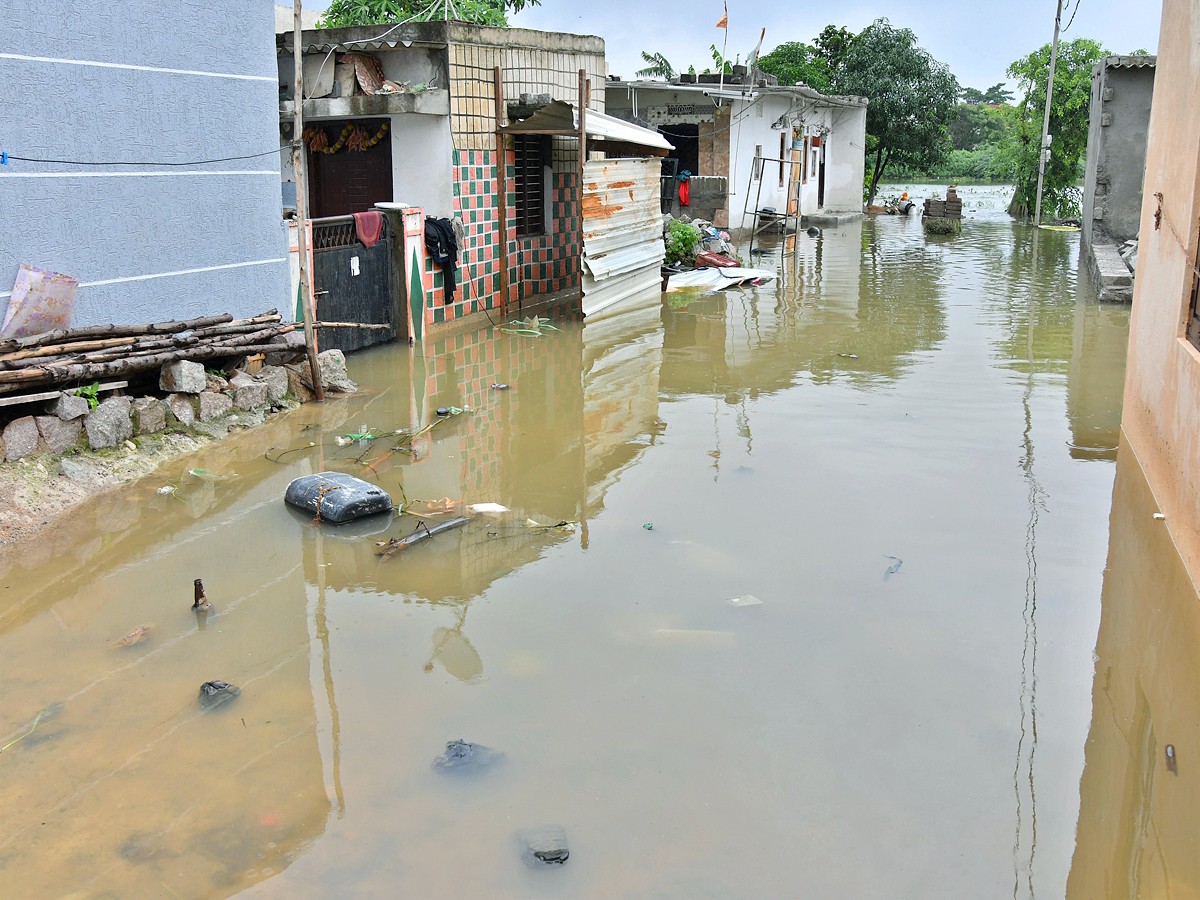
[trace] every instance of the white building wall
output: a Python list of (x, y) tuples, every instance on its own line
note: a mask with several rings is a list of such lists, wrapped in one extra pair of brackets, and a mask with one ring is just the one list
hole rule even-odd
[(393, 179), (393, 201), (423, 207), (428, 215), (446, 218), (453, 217), (453, 149), (448, 117), (411, 114), (391, 117), (391, 131)]
[[(767, 93), (734, 102), (730, 139), (729, 223), (733, 228), (752, 228), (755, 208), (771, 207), (782, 213), (786, 210), (791, 178), (799, 180), (800, 215), (812, 215), (822, 212), (860, 212), (862, 208), (862, 183), (865, 160), (865, 107), (816, 105), (813, 101), (797, 95)], [(757, 149), (766, 160), (761, 165), (760, 179), (751, 176)], [(825, 161), (824, 203), (820, 202), (819, 165)], [(797, 141), (799, 163), (791, 166), (793, 140)], [(811, 136), (822, 135), (820, 148), (812, 146)], [(780, 173), (781, 137), (785, 162)]]
[(831, 212), (861, 212), (863, 207), (863, 182), (865, 163), (865, 133), (866, 107), (849, 108), (834, 108), (828, 111), (831, 129), (828, 139), (825, 197), (824, 210)]

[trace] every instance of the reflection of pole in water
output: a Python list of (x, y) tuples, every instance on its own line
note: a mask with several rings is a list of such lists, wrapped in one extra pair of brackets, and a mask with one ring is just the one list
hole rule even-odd
[(340, 775), (340, 718), (334, 693), (328, 625), (326, 610), (326, 583), (322, 531), (316, 528), (316, 573), (318, 593), (317, 607), (314, 618), (315, 629), (322, 648), (322, 667), (328, 707), (330, 711), (333, 779), (337, 813), (340, 818), (345, 812), (345, 801)]
[[(1037, 690), (1037, 578), (1036, 533), (1040, 512), (1044, 508), (1045, 494), (1034, 472), (1034, 448), (1032, 438), (1031, 398), (1034, 378), (1032, 349), (1034, 314), (1031, 308), (1028, 330), (1026, 386), (1023, 397), (1025, 423), (1021, 466), (1026, 484), (1029, 513), (1025, 538), (1025, 550), (1027, 569), (1023, 612), (1024, 628), (1024, 641), (1021, 658), (1020, 729), (1013, 775), (1016, 806), (1016, 819), (1013, 850), (1014, 879), (1013, 898), (1018, 897), (1023, 873), (1030, 898), (1034, 897), (1033, 876), (1037, 840), (1036, 795), (1034, 768), (1037, 740), (1036, 694)], [(1025, 830), (1023, 800), (1027, 792), (1029, 815), (1027, 860), (1021, 850)]]

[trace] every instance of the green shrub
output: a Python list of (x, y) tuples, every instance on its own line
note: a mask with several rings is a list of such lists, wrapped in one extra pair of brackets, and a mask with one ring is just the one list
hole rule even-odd
[(690, 262), (693, 258), (702, 236), (698, 227), (694, 225), (680, 221), (673, 221), (669, 226), (665, 237), (666, 251), (666, 264), (675, 265), (685, 261)]

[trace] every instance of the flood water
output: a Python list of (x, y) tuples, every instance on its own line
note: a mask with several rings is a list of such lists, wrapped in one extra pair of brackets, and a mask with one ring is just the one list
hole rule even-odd
[[(1118, 429), (1128, 308), (1098, 303), (1078, 265), (1079, 235), (1036, 231), (1003, 215), (1004, 188), (963, 190), (968, 218), (959, 237), (925, 238), (919, 220), (885, 216), (765, 245), (753, 264), (780, 269), (778, 281), (714, 294), (666, 295), (624, 315), (586, 325), (559, 315), (540, 337), (485, 329), (437, 339), (425, 351), (385, 346), (350, 358), (361, 394), (301, 409), (172, 464), (144, 482), (97, 499), (49, 535), (0, 559), (0, 884), (8, 897), (911, 897), (1193, 896), (1200, 886), (1191, 748), (1200, 745), (1196, 598)], [(509, 508), (383, 559), (374, 542), (413, 531), (414, 517), (321, 527), (281, 503), (290, 479), (326, 469), (366, 476), (401, 501), (493, 502)], [(571, 844), (568, 863), (537, 871), (522, 862), (518, 831), (560, 825)], [(434, 769), (432, 759), (458, 737), (504, 754), (481, 772)], [(241, 696), (211, 711), (197, 704), (199, 684), (216, 678), (241, 686)], [(190, 608), (193, 578), (201, 578), (218, 613), (200, 630)], [(410, 445), (394, 436), (344, 445), (347, 433), (420, 431)], [(149, 638), (126, 648), (112, 642), (149, 623)], [(1163, 743), (1178, 747), (1178, 772), (1163, 769)], [(438, 421), (443, 405), (468, 411)]]

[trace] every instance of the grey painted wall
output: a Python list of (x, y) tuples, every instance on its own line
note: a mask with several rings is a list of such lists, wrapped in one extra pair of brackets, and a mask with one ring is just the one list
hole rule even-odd
[[(15, 157), (129, 163), (121, 165), (85, 166), (15, 160), (0, 169), (0, 311), (5, 307), (20, 262), (77, 276), (82, 281), (73, 325), (154, 321), (226, 312), (244, 316), (272, 307), (289, 309), (286, 232), (280, 216), (279, 154), (208, 163), (200, 161), (264, 153), (278, 147), (278, 87), (272, 4), (258, 0), (180, 0), (169, 4), (145, 0), (0, 0), (0, 18), (10, 39), (0, 48), (0, 84), (4, 85), (0, 148)], [(179, 167), (144, 166), (144, 162), (189, 162)]]
[(1142, 191), (1156, 58), (1150, 57), (1109, 57), (1098, 62), (1093, 70), (1086, 171), (1083, 200), (1083, 228), (1086, 245), (1103, 240), (1119, 244), (1136, 237), (1140, 223)]

